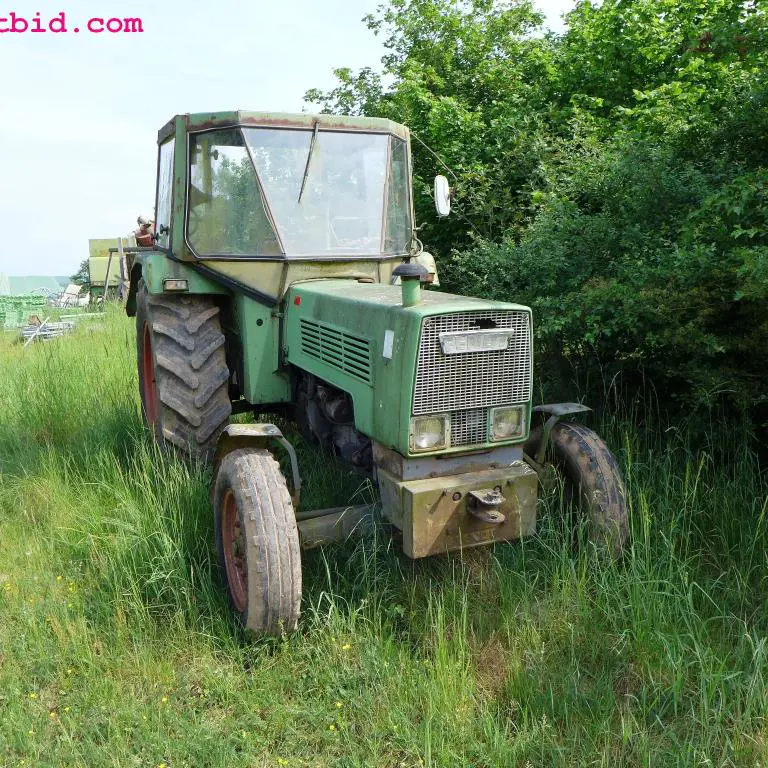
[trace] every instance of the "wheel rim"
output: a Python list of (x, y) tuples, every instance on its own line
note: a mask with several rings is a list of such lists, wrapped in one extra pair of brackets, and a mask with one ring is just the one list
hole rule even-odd
[(247, 604), (247, 579), (245, 553), (245, 539), (241, 525), (238, 507), (232, 491), (228, 490), (225, 494), (223, 502), (222, 527), (222, 534), (225, 566), (227, 579), (233, 603), (238, 611), (244, 612)]
[(154, 360), (152, 352), (150, 327), (147, 321), (144, 325), (143, 336), (142, 355), (144, 408), (146, 418), (149, 424), (153, 425), (157, 422), (158, 414), (156, 387), (156, 381)]

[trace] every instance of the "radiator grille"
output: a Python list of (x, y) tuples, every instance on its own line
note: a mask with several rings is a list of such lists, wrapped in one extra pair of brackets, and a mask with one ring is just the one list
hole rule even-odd
[(488, 411), (483, 408), (455, 411), (451, 415), (451, 445), (456, 446), (480, 444), (488, 442), (488, 431), (487, 427)]
[(302, 318), (300, 322), (301, 349), (304, 354), (319, 360), (367, 384), (371, 384), (371, 368), (370, 343), (367, 339), (352, 334), (321, 322)]
[[(427, 317), (423, 322), (417, 365), (412, 414), (450, 413), (452, 447), (488, 443), (488, 409), (495, 406), (525, 403), (530, 400), (532, 388), (531, 353), (531, 330), (529, 314), (521, 311), (481, 311), (468, 313)], [(512, 333), (506, 349), (445, 355), (441, 349), (440, 334), (446, 332), (469, 331), (485, 328), (509, 329)]]

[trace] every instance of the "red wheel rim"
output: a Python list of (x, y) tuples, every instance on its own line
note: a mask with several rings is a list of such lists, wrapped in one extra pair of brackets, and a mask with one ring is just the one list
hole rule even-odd
[(244, 612), (247, 604), (247, 583), (245, 537), (240, 522), (240, 516), (235, 498), (231, 490), (227, 490), (223, 499), (222, 529), (223, 550), (227, 580), (234, 605), (238, 611)]
[(146, 418), (149, 424), (153, 425), (157, 422), (158, 414), (156, 387), (155, 367), (151, 343), (151, 336), (149, 323), (145, 321), (143, 333), (143, 338), (142, 353), (144, 409)]

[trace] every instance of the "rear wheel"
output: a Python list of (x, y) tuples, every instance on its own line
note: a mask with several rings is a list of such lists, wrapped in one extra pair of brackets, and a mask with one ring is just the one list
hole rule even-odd
[[(568, 422), (558, 422), (552, 429), (545, 462), (554, 467), (564, 483), (564, 503), (573, 516), (572, 521), (574, 536), (583, 525), (589, 540), (615, 557), (620, 555), (629, 533), (628, 517), (624, 487), (620, 471), (615, 458), (603, 440), (592, 430), (579, 424)], [(538, 451), (542, 437), (542, 427), (532, 431), (525, 449), (528, 455), (535, 456)]]
[(295, 629), (298, 622), (301, 594), (301, 562), (298, 530), (288, 488), (277, 462), (267, 450), (239, 449), (226, 455), (219, 466), (214, 484), (214, 512), (216, 541), (222, 577), (226, 583), (231, 604), (244, 627), (258, 634), (278, 635)]
[(139, 384), (144, 418), (158, 443), (169, 443), (194, 457), (207, 462), (212, 459), (218, 437), (230, 419), (231, 405), (228, 390), (229, 375), (219, 317), (219, 308), (209, 296), (190, 296), (150, 295), (142, 279), (139, 284), (136, 313)]

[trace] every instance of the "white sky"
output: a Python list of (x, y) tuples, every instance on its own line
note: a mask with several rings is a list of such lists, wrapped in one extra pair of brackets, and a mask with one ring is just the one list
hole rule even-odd
[[(73, 274), (88, 253), (88, 238), (115, 237), (133, 230), (137, 214), (151, 215), (154, 203), (157, 130), (175, 113), (229, 109), (301, 111), (303, 94), (308, 88), (333, 86), (333, 67), (378, 67), (383, 48), (361, 21), (381, 0), (219, 0), (216, 4), (197, 0), (61, 0), (18, 0), (0, 6), (32, 19), (38, 10), (44, 20), (64, 9), (68, 28), (81, 27), (80, 34), (0, 34), (0, 271), (12, 275)], [(90, 17), (142, 17), (144, 34), (87, 34), (84, 27)], [(573, 0), (537, 0), (553, 28), (561, 29), (560, 15), (574, 5)]]

